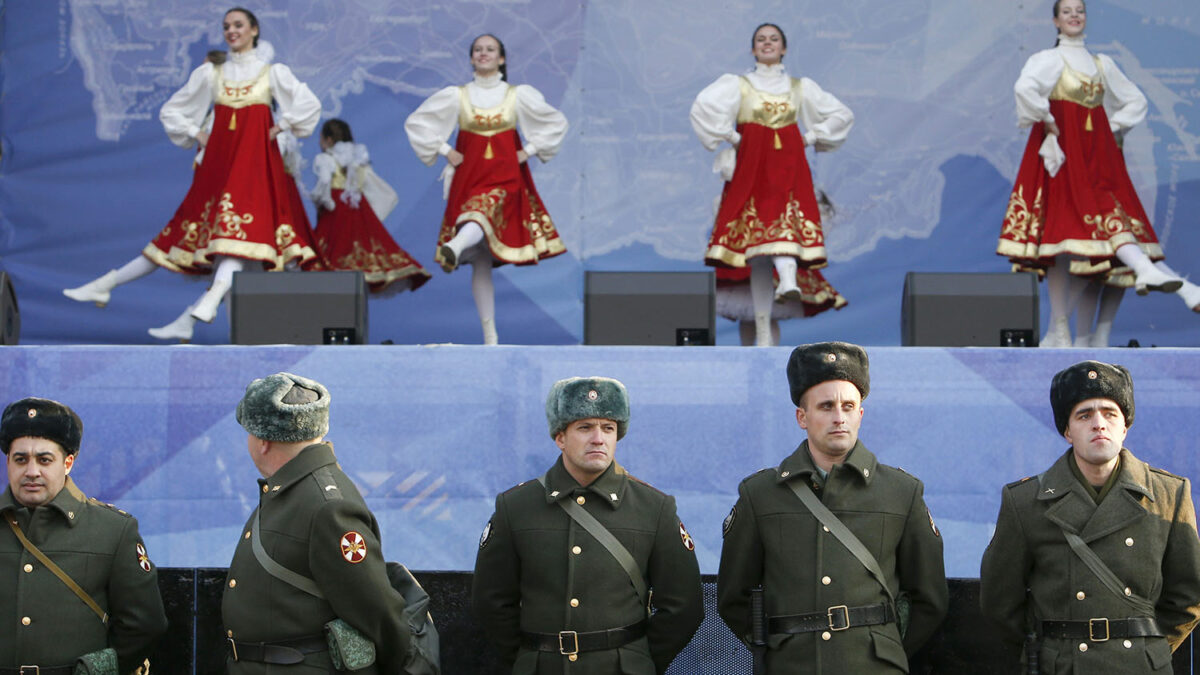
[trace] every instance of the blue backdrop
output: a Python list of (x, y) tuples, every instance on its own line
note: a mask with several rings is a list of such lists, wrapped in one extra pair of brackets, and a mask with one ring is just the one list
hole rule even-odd
[[(402, 203), (386, 223), (402, 246), (432, 268), (433, 241), (443, 206), (437, 174), (414, 158), (400, 127), (407, 114), (436, 88), (469, 79), (468, 42), (488, 30), (506, 41), (512, 81), (534, 84), (570, 118), (571, 131), (559, 157), (534, 169), (535, 178), (571, 252), (536, 268), (503, 268), (497, 275), (498, 324), (502, 342), (574, 345), (582, 336), (582, 279), (585, 270), (698, 270), (720, 184), (686, 119), (694, 94), (719, 75), (750, 68), (749, 41), (754, 25), (769, 19), (783, 26), (792, 44), (785, 60), (792, 74), (810, 76), (852, 106), (859, 120), (848, 142), (835, 153), (812, 157), (817, 183), (833, 197), (838, 213), (827, 225), (831, 266), (826, 274), (851, 302), (843, 311), (785, 324), (784, 344), (834, 337), (880, 346), (899, 343), (900, 290), (905, 271), (1006, 271), (1006, 261), (992, 254), (1025, 135), (1015, 127), (1011, 86), (1027, 56), (1054, 43), (1049, 0), (1023, 4), (976, 0), (866, 0), (741, 3), (613, 0), (597, 3), (532, 0), (502, 3), (362, 0), (250, 2), (278, 54), (322, 99), (326, 116), (343, 116), (371, 150), (376, 169), (399, 193)], [(144, 329), (169, 322), (204, 286), (163, 270), (118, 290), (106, 310), (73, 303), (59, 293), (128, 261), (166, 223), (188, 187), (192, 154), (167, 142), (156, 111), (211, 48), (221, 48), (220, 18), (227, 5), (206, 0), (6, 2), (0, 15), (0, 263), (13, 275), (21, 305), (25, 343), (150, 343)], [(1112, 57), (1150, 99), (1150, 119), (1127, 137), (1126, 152), (1132, 175), (1174, 267), (1184, 273), (1200, 269), (1198, 125), (1200, 13), (1194, 0), (1091, 0), (1089, 44)], [(436, 278), (416, 293), (371, 302), (371, 339), (404, 343), (480, 341), (467, 275), (434, 272)], [(1116, 323), (1113, 340), (1195, 347), (1200, 341), (1196, 318), (1173, 296), (1128, 295)], [(215, 324), (198, 328), (196, 342), (221, 343), (229, 338), (224, 310)], [(736, 344), (734, 325), (721, 320), (719, 342)], [(303, 151), (310, 161), (319, 148), (310, 138)]]

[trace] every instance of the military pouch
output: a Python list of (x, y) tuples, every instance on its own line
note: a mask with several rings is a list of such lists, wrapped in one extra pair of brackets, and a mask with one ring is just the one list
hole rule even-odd
[(340, 671), (354, 671), (363, 669), (375, 663), (376, 654), (374, 643), (351, 625), (341, 619), (336, 619), (325, 624), (325, 632), (329, 647), (330, 657), (335, 668)]
[(118, 675), (118, 660), (114, 648), (106, 648), (79, 656), (72, 675)]

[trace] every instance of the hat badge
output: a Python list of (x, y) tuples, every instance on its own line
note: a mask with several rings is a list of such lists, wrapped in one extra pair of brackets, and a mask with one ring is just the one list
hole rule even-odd
[(589, 390), (587, 394), (588, 400), (593, 401), (597, 400), (599, 396), (598, 392), (595, 390)]
[(29, 408), (27, 412), (28, 417), (33, 418), (37, 416), (37, 410), (34, 408)]
[(1097, 378), (1098, 376), (1097, 372), (1093, 370), (1089, 370), (1087, 376), (1088, 378), (1093, 380)]
[(825, 360), (830, 363), (836, 362), (837, 358), (836, 354), (831, 352), (826, 355)]

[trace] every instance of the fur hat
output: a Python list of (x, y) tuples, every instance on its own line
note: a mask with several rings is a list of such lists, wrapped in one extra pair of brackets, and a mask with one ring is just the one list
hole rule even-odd
[(56, 401), (40, 398), (30, 397), (14, 402), (7, 406), (0, 417), (0, 447), (7, 456), (12, 440), (23, 437), (43, 438), (57, 443), (67, 455), (75, 455), (80, 447), (82, 432), (82, 421), (72, 409)]
[(793, 351), (787, 365), (787, 374), (792, 402), (798, 407), (805, 392), (812, 387), (827, 381), (836, 380), (849, 381), (859, 389), (862, 399), (867, 397), (869, 390), (869, 364), (866, 352), (859, 346), (843, 342), (824, 342), (797, 346)]
[(1094, 398), (1110, 399), (1117, 404), (1124, 416), (1126, 427), (1132, 426), (1135, 411), (1132, 379), (1128, 370), (1120, 365), (1089, 360), (1077, 363), (1057, 373), (1052, 379), (1050, 397), (1056, 426), (1060, 434), (1064, 433), (1068, 425), (1071, 412), (1079, 402)]
[(237, 406), (236, 419), (249, 433), (263, 440), (290, 443), (311, 440), (323, 437), (328, 431), (328, 422), (330, 395), (326, 388), (316, 381), (289, 373), (281, 372), (262, 379), (256, 379), (248, 385), (244, 396)]
[(554, 438), (572, 422), (580, 419), (595, 418), (614, 420), (617, 424), (617, 438), (621, 440), (627, 431), (630, 414), (628, 394), (624, 385), (616, 379), (594, 376), (569, 378), (557, 381), (552, 387), (546, 400), (546, 414), (551, 438)]

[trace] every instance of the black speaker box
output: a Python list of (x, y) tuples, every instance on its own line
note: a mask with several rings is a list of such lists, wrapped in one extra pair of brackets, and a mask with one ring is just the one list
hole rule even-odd
[(903, 292), (901, 326), (902, 346), (1036, 346), (1038, 341), (1039, 313), (1037, 277), (1032, 273), (928, 273), (910, 272), (906, 275)]
[(0, 345), (17, 345), (19, 341), (20, 329), (20, 320), (19, 309), (15, 292), (9, 275), (5, 271), (0, 271)]
[(231, 344), (364, 344), (368, 341), (367, 290), (364, 274), (356, 271), (306, 272), (275, 272), (244, 271), (235, 273), (230, 298)]
[(715, 345), (715, 278), (711, 271), (698, 272), (586, 272), (585, 280), (584, 343), (590, 345)]

